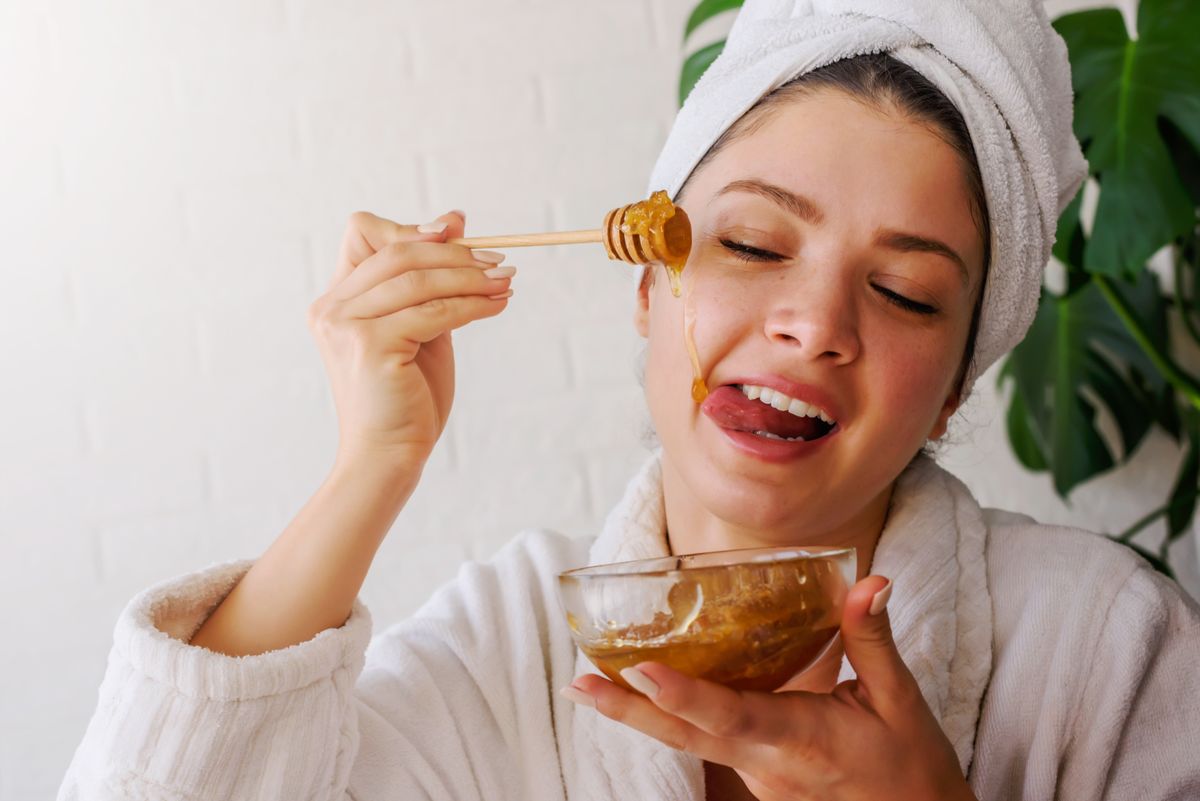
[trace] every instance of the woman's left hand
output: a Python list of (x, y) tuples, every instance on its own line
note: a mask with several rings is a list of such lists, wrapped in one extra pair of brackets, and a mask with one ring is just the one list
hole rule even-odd
[(581, 676), (571, 686), (583, 694), (565, 693), (575, 701), (593, 705), (600, 713), (703, 760), (733, 768), (759, 801), (853, 801), (884, 798), (975, 801), (952, 747), (923, 698), (918, 685), (895, 646), (886, 609), (891, 584), (874, 575), (855, 584), (846, 600), (841, 631), (844, 648), (858, 678), (837, 685), (830, 694), (791, 691), (761, 692), (738, 691), (707, 681), (688, 677), (661, 664), (642, 663), (621, 675), (645, 694), (632, 693), (598, 675)]

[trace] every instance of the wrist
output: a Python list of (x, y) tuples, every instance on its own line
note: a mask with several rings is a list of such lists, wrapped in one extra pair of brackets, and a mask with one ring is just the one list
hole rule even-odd
[(419, 484), (425, 461), (414, 458), (407, 458), (397, 453), (339, 450), (327, 480), (328, 484), (342, 492), (347, 491), (370, 501), (370, 505), (389, 509), (393, 515), (398, 513)]
[(414, 485), (418, 482), (429, 456), (427, 451), (413, 447), (383, 448), (372, 446), (348, 445), (344, 443), (338, 446), (332, 473), (378, 476), (403, 483), (410, 482)]

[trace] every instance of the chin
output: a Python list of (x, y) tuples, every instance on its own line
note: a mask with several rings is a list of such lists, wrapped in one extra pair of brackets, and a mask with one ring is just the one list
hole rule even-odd
[[(780, 532), (780, 538), (789, 541), (759, 543), (763, 545), (786, 544), (795, 540), (794, 536), (785, 537), (785, 533), (793, 534), (798, 530), (812, 527), (812, 512), (817, 511), (809, 501), (807, 492), (797, 493), (794, 487), (763, 484), (741, 475), (727, 476), (718, 474), (702, 477), (703, 485), (695, 487), (695, 492), (712, 514), (734, 527), (753, 531), (767, 538), (771, 532)], [(758, 547), (751, 544), (733, 547)]]

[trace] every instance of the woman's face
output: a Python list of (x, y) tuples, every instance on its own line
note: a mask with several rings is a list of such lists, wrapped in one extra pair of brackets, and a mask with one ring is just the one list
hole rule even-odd
[[(680, 203), (692, 220), (693, 247), (683, 274), (691, 288), (695, 343), (710, 395), (702, 406), (691, 400), (692, 371), (684, 340), (684, 299), (673, 297), (662, 270), (640, 293), (635, 325), (648, 340), (645, 387), (650, 411), (664, 449), (665, 469), (674, 470), (692, 497), (710, 513), (734, 526), (794, 536), (798, 527), (816, 536), (847, 524), (868, 504), (881, 497), (927, 439), (940, 436), (958, 403), (955, 385), (982, 276), (983, 252), (959, 155), (932, 131), (893, 112), (872, 108), (838, 91), (823, 89), (775, 108), (763, 127), (727, 146), (693, 176)], [(746, 386), (766, 386), (816, 408), (779, 411), (745, 395)], [(754, 434), (754, 429), (805, 438), (794, 443)]]

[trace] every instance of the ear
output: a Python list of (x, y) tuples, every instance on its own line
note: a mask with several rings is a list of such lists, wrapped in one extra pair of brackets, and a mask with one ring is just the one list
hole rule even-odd
[(945, 435), (950, 417), (956, 412), (965, 398), (959, 389), (954, 389), (947, 397), (928, 436), (929, 440), (936, 440)]
[(634, 318), (635, 329), (642, 338), (649, 338), (649, 294), (654, 282), (654, 266), (652, 264), (646, 266), (638, 287)]

